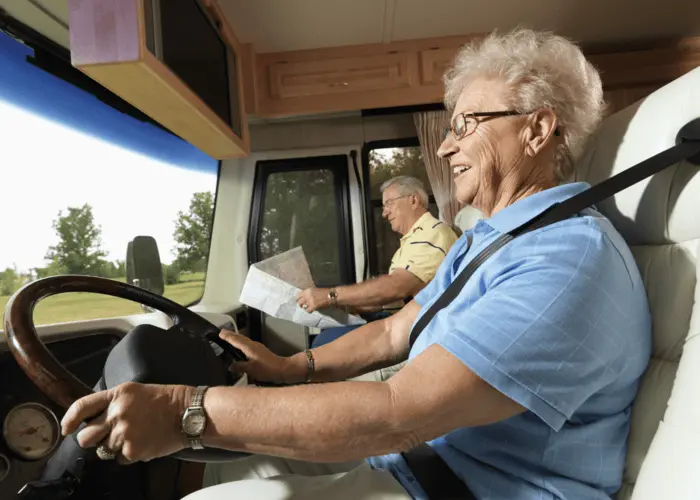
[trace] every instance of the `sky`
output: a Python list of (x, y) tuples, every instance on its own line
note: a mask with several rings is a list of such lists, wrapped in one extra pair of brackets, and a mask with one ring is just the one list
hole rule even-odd
[(161, 261), (169, 264), (173, 259), (174, 241), (172, 235), (178, 210), (186, 211), (193, 193), (200, 191), (216, 192), (217, 172), (184, 168), (140, 154), (40, 116), (0, 99), (0, 136), (2, 140), (2, 153), (0, 157), (0, 201), (2, 208), (2, 235), (0, 239), (0, 270), (15, 266), (21, 271), (47, 265), (44, 257), (49, 247), (58, 241), (51, 224), (60, 210), (89, 203), (93, 208), (95, 222), (102, 227), (102, 247), (108, 254), (108, 260), (124, 260), (128, 241), (139, 235), (152, 235), (158, 243)]

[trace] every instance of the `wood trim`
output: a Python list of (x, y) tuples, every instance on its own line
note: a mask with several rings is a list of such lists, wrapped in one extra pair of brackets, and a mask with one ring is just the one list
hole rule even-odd
[[(273, 118), (286, 116), (439, 103), (443, 98), (442, 76), (462, 45), (485, 35), (477, 34), (468, 36), (457, 36), (381, 44), (375, 44), (261, 54), (254, 54), (255, 66), (253, 81), (248, 80), (246, 90), (255, 93), (255, 99), (248, 100), (249, 111), (262, 117)], [(614, 89), (635, 89), (625, 93), (617, 93), (617, 102), (626, 101), (633, 95), (640, 96), (647, 89), (657, 88), (693, 69), (700, 66), (700, 37), (658, 42), (652, 47), (641, 48), (632, 44), (618, 45), (613, 52), (602, 52), (598, 46), (587, 58), (600, 70), (607, 95)], [(406, 59), (411, 80), (408, 86), (402, 85), (398, 80), (392, 89), (368, 89), (369, 81), (345, 88), (329, 87), (326, 92), (316, 92), (311, 95), (280, 91), (280, 67), (309, 68), (309, 80), (319, 73), (325, 73), (325, 78), (333, 81), (334, 75), (341, 81), (340, 74), (357, 68), (357, 62), (379, 56), (397, 54)]]
[(244, 100), (246, 112), (251, 114), (256, 112), (258, 108), (258, 91), (257, 86), (258, 84), (256, 67), (257, 63), (256, 57), (257, 57), (252, 44), (244, 44), (242, 47), (241, 58)]
[(599, 70), (606, 89), (612, 89), (622, 87), (661, 83), (666, 83), (682, 75), (700, 65), (700, 45), (697, 51), (682, 50), (668, 48), (592, 55), (588, 58)]
[(77, 42), (71, 46), (73, 65), (86, 74), (176, 134), (216, 159), (224, 159), (248, 155), (250, 140), (245, 109), (242, 70), (241, 46), (232, 34), (222, 35), (231, 46), (236, 57), (236, 66), (229, 74), (235, 75), (238, 96), (241, 137), (237, 136), (225, 122), (212, 109), (163, 63), (146, 48), (146, 26), (144, 0), (107, 0), (103, 2), (87, 2), (83, 0), (69, 0), (71, 35)]
[(255, 83), (245, 76), (250, 70), (248, 66), (248, 60), (250, 56), (247, 52), (251, 51), (252, 47), (241, 44), (227, 20), (218, 0), (200, 0), (202, 5), (213, 19), (222, 36), (224, 42), (228, 44), (235, 56), (236, 64), (237, 89), (239, 106), (239, 117), (242, 129), (241, 133), (246, 152), (250, 150), (250, 144), (249, 129), (247, 117), (249, 109), (254, 109), (247, 106), (246, 96), (249, 92), (254, 98), (255, 94), (254, 87)]
[[(172, 89), (172, 107), (167, 114), (162, 115), (161, 123), (169, 128), (168, 122), (174, 125), (173, 131), (177, 133), (177, 129), (188, 129), (188, 131), (201, 127), (216, 133), (223, 139), (232, 141), (240, 149), (244, 149), (244, 142), (235, 135), (221, 118), (207, 106), (203, 102), (194, 92), (154, 56), (150, 52), (146, 51), (143, 61), (144, 66), (160, 80), (166, 84), (168, 89)], [(215, 158), (225, 158), (238, 156), (237, 154), (228, 150), (225, 142), (221, 151)], [(196, 127), (189, 121), (198, 118), (200, 123)], [(203, 134), (202, 140), (207, 140), (208, 136)], [(152, 99), (158, 100), (159, 96), (153, 95)], [(139, 106), (141, 110), (147, 111), (144, 107)], [(163, 99), (171, 97), (166, 95)]]
[(328, 94), (344, 94), (349, 91), (376, 91), (388, 88), (398, 88), (409, 87), (414, 84), (410, 69), (410, 53), (395, 53), (370, 56), (318, 61), (310, 61), (290, 63), (278, 63), (269, 67), (268, 72), (270, 86), (269, 91), (272, 99), (314, 96)]
[(232, 47), (237, 54), (242, 51), (242, 45), (236, 36), (220, 6), (218, 0), (200, 0), (201, 5), (205, 8), (212, 17), (226, 42)]
[(274, 62), (287, 62), (310, 61), (370, 56), (381, 54), (391, 54), (401, 52), (407, 52), (416, 53), (422, 50), (437, 49), (447, 47), (452, 47), (456, 50), (466, 42), (484, 36), (479, 34), (465, 36), (454, 36), (406, 41), (394, 42), (387, 44), (382, 43), (306, 50), (272, 53), (257, 54), (261, 63), (267, 65)]
[(446, 48), (433, 48), (419, 51), (420, 63), (421, 83), (424, 85), (438, 85), (442, 86), (442, 77), (451, 64), (457, 52), (453, 47)]

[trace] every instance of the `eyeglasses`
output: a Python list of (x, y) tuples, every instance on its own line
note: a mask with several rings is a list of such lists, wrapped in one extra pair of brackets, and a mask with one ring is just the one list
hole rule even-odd
[(445, 140), (451, 131), (454, 138), (458, 141), (467, 136), (473, 134), (478, 126), (484, 119), (480, 120), (476, 119), (481, 117), (490, 118), (518, 115), (523, 115), (530, 114), (530, 112), (521, 112), (514, 110), (508, 110), (504, 111), (465, 113), (457, 114), (452, 120), (451, 124), (445, 130)]
[(405, 195), (396, 197), (385, 201), (382, 205), (383, 209), (387, 209), (391, 208), (394, 204), (396, 200), (410, 196), (412, 196), (412, 194), (408, 194), (410, 195)]

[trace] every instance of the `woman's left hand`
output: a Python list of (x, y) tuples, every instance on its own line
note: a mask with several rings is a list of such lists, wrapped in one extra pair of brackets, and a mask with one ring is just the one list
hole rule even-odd
[(83, 397), (71, 405), (62, 420), (62, 432), (64, 436), (71, 434), (86, 420), (95, 417), (77, 434), (77, 441), (81, 447), (86, 448), (102, 445), (115, 454), (118, 461), (122, 463), (145, 461), (175, 453), (185, 447), (185, 441), (180, 424), (182, 416), (186, 408), (192, 388), (176, 385), (156, 385), (128, 382), (113, 388)]

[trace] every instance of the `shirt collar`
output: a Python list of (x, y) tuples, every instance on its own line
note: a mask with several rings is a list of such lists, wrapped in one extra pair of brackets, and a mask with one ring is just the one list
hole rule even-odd
[(431, 212), (426, 212), (415, 222), (410, 229), (406, 234), (402, 236), (402, 240), (408, 237), (413, 234), (416, 230), (420, 228), (422, 229), (422, 225), (429, 219), (427, 218), (432, 218)]
[(575, 182), (562, 185), (539, 192), (529, 196), (514, 203), (499, 211), (489, 219), (482, 220), (487, 224), (494, 229), (502, 233), (506, 233), (518, 227), (541, 213), (552, 205), (566, 200), (584, 191), (590, 187), (589, 183), (581, 182)]

